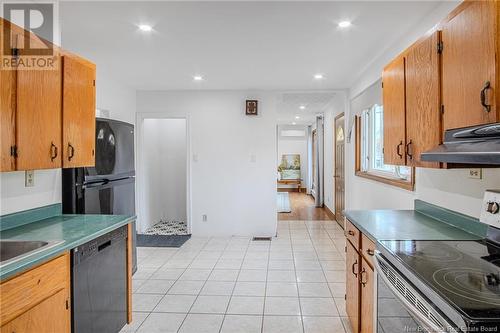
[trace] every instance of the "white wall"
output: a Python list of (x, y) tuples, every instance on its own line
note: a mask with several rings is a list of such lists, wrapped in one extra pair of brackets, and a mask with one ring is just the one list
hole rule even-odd
[[(302, 187), (305, 187), (308, 170), (308, 164), (307, 166), (308, 156), (308, 149), (307, 126), (291, 125), (279, 125), (278, 128), (278, 142), (277, 165), (278, 167), (280, 165), (283, 155), (288, 154), (299, 154), (301, 163), (301, 171)], [(304, 132), (304, 136), (292, 137), (285, 136), (281, 136), (281, 130), (298, 130)], [(296, 188), (296, 185), (280, 185), (279, 188), (284, 188), (291, 187)]]
[[(467, 175), (468, 170), (443, 170), (416, 168), (416, 186), (414, 192), (408, 191), (363, 178), (358, 177), (354, 175), (354, 136), (352, 142), (346, 145), (346, 209), (413, 209), (414, 199), (419, 199), (478, 218), (484, 190), (491, 188), (500, 188), (500, 169), (483, 169), (483, 180), (468, 179)], [(403, 39), (387, 49), (379, 58), (375, 59), (371, 65), (364, 74), (351, 88), (350, 93), (349, 113), (359, 111), (358, 109), (371, 106), (359, 102), (358, 95), (379, 79), (384, 65), (393, 57), (402, 51), (443, 18), (456, 6), (456, 2), (443, 2), (434, 12), (429, 14), (421, 23), (406, 34)], [(379, 99), (381, 104), (380, 90), (368, 99)], [(379, 83), (374, 85), (380, 89)]]
[[(191, 155), (190, 183), (191, 187), (191, 225), (193, 235), (245, 235), (274, 236), (276, 229), (276, 110), (276, 94), (269, 92), (237, 91), (162, 91), (140, 91), (137, 95), (137, 112), (173, 117), (188, 117)], [(244, 111), (245, 99), (259, 99), (259, 116), (245, 116)], [(207, 222), (202, 221), (202, 214), (207, 214)]]
[(144, 186), (142, 192), (141, 210), (138, 214), (140, 225), (138, 225), (139, 231), (143, 232), (149, 227), (161, 220), (171, 220), (186, 221), (187, 169), (187, 160), (186, 119), (145, 119), (143, 123), (143, 141), (137, 149), (141, 149), (141, 157), (143, 158), (141, 175)]

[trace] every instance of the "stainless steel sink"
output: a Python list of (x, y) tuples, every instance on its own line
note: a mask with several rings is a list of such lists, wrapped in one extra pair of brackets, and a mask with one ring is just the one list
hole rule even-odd
[(11, 263), (22, 259), (34, 254), (55, 246), (60, 244), (64, 241), (38, 241), (16, 240), (0, 240), (0, 267), (4, 266)]

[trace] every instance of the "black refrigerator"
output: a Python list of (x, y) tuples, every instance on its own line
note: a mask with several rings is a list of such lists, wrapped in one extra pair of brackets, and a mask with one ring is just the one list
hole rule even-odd
[[(62, 176), (63, 214), (101, 214), (124, 215), (135, 215), (135, 178), (134, 155), (134, 125), (116, 120), (96, 118), (95, 167), (90, 167), (63, 169)], [(136, 256), (136, 226), (133, 222), (133, 271), (135, 272), (137, 263)]]

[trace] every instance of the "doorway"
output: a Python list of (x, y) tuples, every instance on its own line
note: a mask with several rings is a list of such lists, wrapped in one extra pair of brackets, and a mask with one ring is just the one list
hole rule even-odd
[(139, 123), (141, 132), (138, 136), (138, 176), (138, 233), (148, 235), (190, 235), (188, 202), (189, 196), (189, 182), (188, 135), (187, 118), (163, 118), (143, 117)]
[(344, 221), (344, 217), (343, 212), (345, 208), (345, 159), (345, 120), (344, 113), (340, 113), (334, 120), (334, 127), (335, 131), (334, 136), (335, 157), (334, 176), (335, 217), (336, 221), (343, 227)]

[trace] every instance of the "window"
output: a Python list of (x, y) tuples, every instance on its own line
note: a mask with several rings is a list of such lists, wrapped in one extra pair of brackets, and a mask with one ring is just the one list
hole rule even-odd
[(363, 111), (361, 115), (356, 121), (356, 163), (356, 175), (380, 181), (408, 189), (413, 191), (413, 171), (412, 167), (388, 165), (384, 164), (383, 147), (383, 107), (377, 104), (372, 107)]

